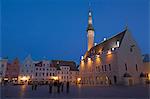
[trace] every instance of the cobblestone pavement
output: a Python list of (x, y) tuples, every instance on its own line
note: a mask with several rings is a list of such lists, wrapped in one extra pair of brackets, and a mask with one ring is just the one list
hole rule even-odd
[(107, 87), (101, 86), (97, 87), (81, 86), (71, 86), (69, 92), (70, 93), (66, 93), (66, 89), (65, 85), (64, 88), (63, 92), (57, 93), (57, 88), (54, 88), (53, 86), (53, 91), (51, 95), (49, 92), (49, 86), (47, 85), (38, 86), (37, 89), (38, 90), (32, 90), (31, 86), (29, 85), (18, 85), (12, 86), (8, 85), (6, 86), (1, 86), (1, 98), (4, 99), (21, 99), (25, 98), (30, 99), (41, 99), (62, 98), (60, 99), (64, 98), (64, 99), (68, 98), (69, 99), (74, 98), (97, 99), (150, 99), (149, 94), (150, 96), (149, 86), (133, 86), (129, 87), (125, 86), (112, 86)]

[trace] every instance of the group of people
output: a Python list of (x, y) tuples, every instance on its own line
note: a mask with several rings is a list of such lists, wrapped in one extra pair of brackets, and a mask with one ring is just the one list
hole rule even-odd
[[(63, 92), (64, 90), (64, 83), (63, 82), (55, 81), (51, 81), (49, 84), (49, 93), (51, 93), (55, 90), (53, 89), (57, 90), (57, 93)], [(37, 90), (38, 83), (36, 82), (35, 81), (32, 85), (32, 90)], [(69, 86), (70, 88), (69, 82), (66, 82), (66, 93), (69, 93)]]
[[(60, 93), (60, 89), (62, 93), (64, 89), (64, 83), (62, 82), (56, 81), (54, 82), (50, 82), (49, 85), (49, 93), (52, 93), (53, 89), (53, 86), (56, 90), (57, 88), (57, 93)], [(67, 82), (66, 85), (66, 92), (69, 93), (69, 82)]]
[(32, 85), (32, 90), (37, 90), (37, 85), (38, 85), (35, 81)]

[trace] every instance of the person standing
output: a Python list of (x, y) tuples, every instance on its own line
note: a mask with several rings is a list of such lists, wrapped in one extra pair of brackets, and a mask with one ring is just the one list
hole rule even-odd
[(49, 93), (52, 93), (52, 88), (53, 84), (54, 83), (50, 82), (49, 87)]
[(63, 92), (63, 86), (64, 86), (63, 82), (61, 82), (61, 92)]
[(69, 93), (69, 82), (67, 82), (66, 87), (66, 92)]
[(60, 84), (58, 80), (57, 85), (57, 92), (60, 93)]

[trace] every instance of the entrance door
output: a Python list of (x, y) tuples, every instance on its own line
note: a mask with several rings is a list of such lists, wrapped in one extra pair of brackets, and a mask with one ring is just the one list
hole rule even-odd
[(118, 77), (114, 76), (114, 84), (117, 84), (117, 78)]

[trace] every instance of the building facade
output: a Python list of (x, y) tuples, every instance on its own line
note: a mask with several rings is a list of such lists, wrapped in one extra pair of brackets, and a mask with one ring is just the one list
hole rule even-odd
[(34, 81), (41, 83), (49, 83), (51, 81), (59, 80), (61, 82), (66, 82), (68, 81), (72, 83), (73, 84), (75, 84), (77, 80), (78, 74), (79, 76), (79, 71), (76, 66), (76, 63), (72, 61), (55, 60), (46, 60), (36, 61), (32, 60), (31, 56), (30, 55), (26, 57), (21, 67), (20, 68), (20, 73), (18, 77), (18, 82), (21, 83), (27, 83), (31, 82), (32, 83)]
[(18, 80), (19, 73), (20, 71), (20, 63), (18, 58), (16, 58), (10, 63), (9, 61), (7, 64), (6, 72), (5, 76), (5, 80), (9, 81), (10, 82), (16, 83)]
[(58, 79), (62, 82), (68, 82), (68, 81), (72, 83), (72, 84), (76, 84), (77, 83), (77, 79), (79, 75), (79, 71), (77, 67), (75, 62), (71, 61), (56, 60), (52, 60), (52, 65), (57, 68), (57, 73)]
[(31, 81), (34, 77), (34, 65), (33, 61), (31, 57), (31, 55), (28, 55), (25, 59), (20, 67), (20, 70), (18, 78), (18, 82), (21, 83), (27, 83)]
[[(100, 86), (116, 84), (123, 84), (128, 85), (139, 84), (140, 82), (140, 75), (143, 69), (142, 67), (143, 65), (141, 54), (140, 50), (136, 42), (133, 38), (130, 32), (127, 28), (121, 32), (112, 37), (111, 37), (108, 39), (105, 38), (104, 41), (103, 41), (98, 44), (94, 46), (94, 41), (93, 43), (94, 37), (94, 29), (91, 22), (90, 24), (89, 21), (92, 22), (92, 15), (90, 10), (89, 12), (89, 17), (87, 31), (88, 35), (88, 45), (88, 49), (84, 56), (81, 57), (80, 68), (80, 75), (81, 81), (80, 83), (84, 85), (100, 85)], [(89, 36), (89, 31), (91, 36)], [(89, 40), (89, 39), (93, 39), (91, 40)], [(92, 48), (91, 46), (92, 44)]]
[(2, 83), (3, 79), (4, 81), (6, 71), (7, 65), (8, 60), (6, 59), (1, 59), (0, 62), (0, 83)]
[(143, 54), (143, 71), (141, 75), (142, 77), (140, 78), (144, 81), (142, 83), (146, 84), (144, 83), (150, 83), (150, 55), (149, 54), (145, 54), (144, 56)]

